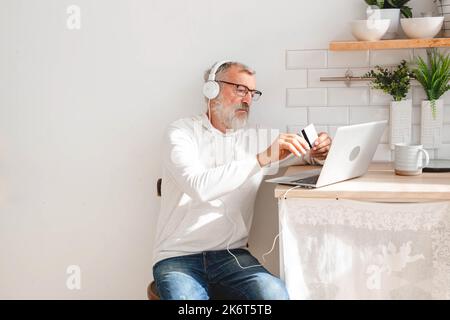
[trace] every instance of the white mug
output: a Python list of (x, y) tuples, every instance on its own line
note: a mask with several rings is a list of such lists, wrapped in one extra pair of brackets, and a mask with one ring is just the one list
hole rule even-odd
[[(429, 162), (429, 155), (427, 151), (423, 149), (423, 145), (418, 145), (402, 143), (397, 143), (399, 144), (395, 144), (395, 158), (394, 167), (396, 175), (417, 175), (422, 173), (423, 167), (427, 166)], [(423, 163), (423, 154), (425, 157), (425, 163)]]

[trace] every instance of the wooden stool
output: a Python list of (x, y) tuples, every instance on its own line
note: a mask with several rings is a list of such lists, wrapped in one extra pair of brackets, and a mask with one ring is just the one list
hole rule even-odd
[(160, 300), (158, 293), (157, 295), (157, 290), (156, 285), (154, 281), (152, 281), (148, 286), (147, 291), (147, 295), (149, 300)]

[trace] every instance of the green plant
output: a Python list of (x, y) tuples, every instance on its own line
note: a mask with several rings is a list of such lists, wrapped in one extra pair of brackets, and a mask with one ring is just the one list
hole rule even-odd
[(426, 63), (422, 57), (417, 57), (416, 62), (417, 67), (412, 70), (413, 76), (422, 86), (426, 93), (428, 99), (431, 103), (430, 104), (432, 109), (433, 119), (436, 115), (436, 108), (435, 101), (440, 98), (444, 93), (450, 89), (450, 85), (448, 83), (450, 80), (450, 54), (443, 55), (435, 48), (428, 50), (427, 59)]
[(381, 9), (385, 9), (396, 8), (400, 9), (402, 16), (406, 18), (412, 18), (412, 9), (408, 6), (405, 5), (411, 0), (365, 0), (366, 3), (370, 6), (376, 6)]
[(372, 78), (371, 83), (372, 88), (381, 90), (386, 93), (391, 95), (394, 101), (400, 101), (406, 98), (408, 92), (410, 88), (411, 74), (406, 61), (402, 60), (401, 64), (391, 70), (386, 68), (383, 68), (379, 66), (375, 66), (375, 70), (371, 70), (363, 76)]

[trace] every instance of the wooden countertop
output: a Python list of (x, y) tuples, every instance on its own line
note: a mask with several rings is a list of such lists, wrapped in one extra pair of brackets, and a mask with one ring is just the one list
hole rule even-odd
[[(382, 202), (415, 202), (438, 201), (445, 201), (450, 200), (450, 172), (446, 173), (426, 173), (416, 176), (401, 176), (395, 175), (392, 162), (373, 162), (369, 168), (369, 170), (364, 176), (315, 189), (304, 189), (300, 188), (294, 189), (288, 192), (286, 198), (310, 198), (349, 199)], [(320, 168), (315, 166), (293, 166), (287, 169), (286, 175), (296, 174), (302, 171)], [(281, 197), (293, 186), (277, 185), (275, 189), (275, 197)]]

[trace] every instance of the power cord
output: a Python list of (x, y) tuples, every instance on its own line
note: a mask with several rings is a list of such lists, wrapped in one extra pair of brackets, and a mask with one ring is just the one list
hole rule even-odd
[[(245, 267), (241, 265), (237, 257), (230, 251), (229, 247), (232, 237), (236, 230), (236, 223), (228, 216), (226, 206), (224, 202), (220, 199), (217, 199), (222, 203), (224, 210), (224, 214), (229, 221), (233, 224), (233, 230), (231, 235), (229, 238), (227, 245), (227, 250), (229, 254), (233, 256), (237, 263), (240, 268), (245, 269), (262, 266), (261, 264), (254, 265), (250, 266), (245, 266)], [(267, 252), (262, 255), (262, 258), (265, 263), (265, 256), (269, 255), (274, 249), (276, 241), (282, 233), (281, 229), (280, 232), (275, 236), (271, 249)], [(302, 186), (295, 186), (290, 188), (284, 193), (283, 198), (286, 199), (287, 194), (292, 190), (293, 190)]]
[(299, 188), (302, 186), (295, 186), (291, 188), (290, 188), (284, 193), (283, 198), (286, 199), (287, 199), (286, 195), (292, 190), (297, 189), (295, 188)]
[[(242, 266), (239, 261), (235, 254), (232, 253), (229, 248), (232, 237), (234, 234), (236, 230), (236, 223), (228, 216), (225, 203), (220, 199), (217, 199), (222, 203), (224, 210), (224, 214), (228, 220), (232, 223), (233, 227), (233, 229), (228, 241), (227, 246), (227, 250), (230, 255), (233, 256), (238, 265), (241, 269), (245, 269), (262, 266), (261, 264), (254, 265), (248, 266)], [(268, 255), (274, 250), (276, 241), (279, 237), (281, 233), (281, 230), (274, 238), (272, 246), (270, 250), (262, 255), (262, 258), (265, 263), (266, 261), (264, 257)]]

